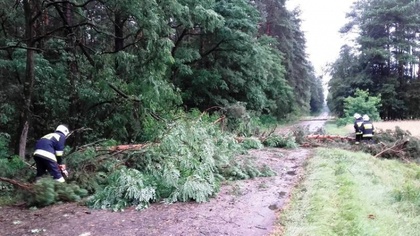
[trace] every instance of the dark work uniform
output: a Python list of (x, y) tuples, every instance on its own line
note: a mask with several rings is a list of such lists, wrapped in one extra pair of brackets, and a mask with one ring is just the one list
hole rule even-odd
[(372, 123), (373, 122), (368, 121), (364, 121), (361, 127), (361, 130), (363, 134), (363, 138), (364, 142), (369, 143), (371, 144), (374, 133), (374, 127)]
[(363, 123), (363, 120), (361, 116), (360, 118), (356, 119), (354, 123), (354, 126), (356, 138), (356, 144), (360, 143), (362, 140), (363, 132), (361, 131), (361, 127)]
[(36, 164), (37, 172), (36, 177), (38, 178), (47, 173), (47, 171), (52, 175), (55, 180), (64, 180), (58, 165), (62, 163), (62, 157), (65, 145), (66, 138), (64, 134), (56, 131), (56, 132), (48, 134), (39, 139), (35, 146), (35, 150), (33, 154)]

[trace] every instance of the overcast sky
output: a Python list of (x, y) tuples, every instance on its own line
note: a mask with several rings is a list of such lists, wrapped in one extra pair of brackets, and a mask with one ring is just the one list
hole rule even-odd
[(286, 5), (289, 10), (293, 9), (298, 5), (302, 11), (301, 15), (302, 23), (301, 28), (305, 34), (307, 42), (307, 52), (309, 55), (309, 59), (313, 65), (317, 76), (323, 75), (323, 69), (327, 63), (333, 62), (338, 57), (341, 46), (344, 45), (347, 39), (344, 38), (337, 32), (347, 21), (345, 17), (346, 13), (350, 11), (352, 3), (356, 0), (287, 0)]

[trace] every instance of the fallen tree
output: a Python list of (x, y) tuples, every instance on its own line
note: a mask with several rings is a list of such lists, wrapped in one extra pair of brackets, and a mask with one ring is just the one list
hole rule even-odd
[(307, 135), (306, 138), (309, 139), (320, 141), (353, 141), (356, 139), (353, 137), (344, 136), (338, 135)]
[[(180, 119), (175, 122), (156, 139), (154, 143), (118, 145), (112, 140), (93, 142), (77, 148), (63, 159), (70, 174), (66, 184), (58, 184), (50, 178), (34, 183), (27, 184), (13, 181), (17, 176), (21, 176), (29, 182), (33, 182), (34, 176), (33, 170), (27, 175), (20, 175), (12, 171), (7, 176), (0, 172), (4, 181), (18, 185), (30, 197), (24, 198), (28, 205), (46, 206), (59, 201), (78, 201), (84, 193), (91, 195), (86, 202), (92, 208), (120, 210), (130, 206), (134, 206), (140, 209), (152, 202), (159, 201), (173, 202), (180, 201), (190, 201), (203, 202), (216, 195), (223, 181), (276, 175), (269, 166), (257, 165), (251, 157), (243, 156), (237, 157), (245, 151), (244, 145), (249, 142), (239, 143), (233, 134), (220, 130), (219, 126), (211, 122), (205, 122), (194, 120)], [(0, 164), (0, 168), (10, 166), (6, 162)]]

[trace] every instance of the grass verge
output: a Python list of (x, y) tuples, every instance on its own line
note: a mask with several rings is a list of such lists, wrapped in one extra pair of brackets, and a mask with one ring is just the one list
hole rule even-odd
[(346, 126), (337, 126), (335, 121), (327, 121), (324, 126), (324, 128), (327, 134), (336, 135), (349, 136), (347, 135), (353, 134), (351, 130)]
[(314, 236), (339, 235), (419, 235), (420, 229), (420, 166), (413, 164), (407, 164), (394, 160), (388, 160), (376, 159), (366, 153), (357, 153), (336, 149), (318, 148), (313, 158), (309, 159), (306, 169), (307, 176), (293, 193), (289, 207), (279, 215), (276, 230), (272, 235)]

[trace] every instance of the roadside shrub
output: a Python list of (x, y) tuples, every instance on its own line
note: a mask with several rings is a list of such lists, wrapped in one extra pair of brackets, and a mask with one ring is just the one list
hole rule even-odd
[(364, 90), (357, 89), (353, 97), (351, 96), (344, 98), (344, 116), (337, 120), (337, 126), (343, 126), (350, 123), (353, 123), (354, 121), (353, 115), (356, 113), (369, 115), (369, 116), (372, 121), (376, 121), (380, 120), (379, 112), (378, 110), (381, 105), (381, 98), (379, 97), (369, 95), (369, 90), (364, 91)]

